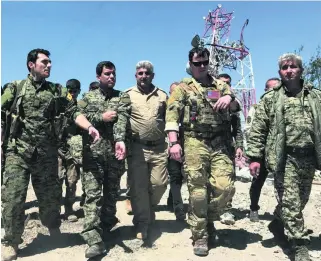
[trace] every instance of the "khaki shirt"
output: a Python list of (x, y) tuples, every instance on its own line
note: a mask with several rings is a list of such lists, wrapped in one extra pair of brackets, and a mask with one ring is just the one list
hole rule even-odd
[(154, 86), (154, 90), (150, 94), (145, 94), (140, 91), (137, 86), (135, 86), (125, 91), (129, 94), (131, 101), (131, 114), (130, 121), (133, 139), (138, 139), (148, 141), (155, 141), (161, 139), (165, 139), (165, 134), (164, 130), (165, 126), (165, 117), (167, 96), (166, 92)]

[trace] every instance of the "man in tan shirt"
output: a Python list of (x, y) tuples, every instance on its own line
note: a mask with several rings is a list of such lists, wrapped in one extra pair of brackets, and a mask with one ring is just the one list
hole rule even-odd
[(128, 166), (128, 179), (130, 190), (130, 197), (134, 216), (133, 223), (137, 232), (136, 238), (140, 239), (146, 239), (149, 225), (155, 220), (155, 214), (153, 209), (159, 202), (167, 187), (168, 178), (167, 167), (168, 154), (167, 149), (168, 147), (165, 141), (165, 118), (167, 95), (165, 92), (152, 84), (154, 73), (153, 65), (148, 61), (140, 61), (136, 66), (136, 72), (135, 76), (137, 81), (136, 85), (126, 91), (130, 96), (132, 108), (130, 120), (132, 135), (132, 154), (127, 158)]

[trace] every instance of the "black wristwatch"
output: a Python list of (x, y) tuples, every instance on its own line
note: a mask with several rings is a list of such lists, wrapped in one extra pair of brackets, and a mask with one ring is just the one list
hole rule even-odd
[(169, 142), (169, 147), (172, 147), (177, 144), (180, 144), (176, 141), (172, 142)]

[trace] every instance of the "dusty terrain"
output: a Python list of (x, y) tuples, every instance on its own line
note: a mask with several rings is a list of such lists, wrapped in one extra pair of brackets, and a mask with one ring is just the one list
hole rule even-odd
[[(219, 239), (216, 246), (211, 249), (208, 257), (197, 257), (193, 255), (190, 236), (190, 231), (184, 222), (176, 222), (174, 214), (166, 211), (166, 201), (168, 193), (166, 192), (156, 211), (156, 221), (148, 239), (143, 245), (141, 241), (134, 238), (131, 221), (133, 217), (126, 214), (124, 205), (125, 179), (125, 174), (121, 181), (122, 195), (117, 205), (118, 209), (117, 215), (121, 222), (118, 227), (110, 233), (110, 239), (105, 242), (108, 250), (107, 255), (92, 260), (149, 260), (171, 260), (176, 261), (195, 260), (244, 260), (248, 261), (283, 260), (290, 260), (285, 251), (275, 244), (272, 234), (268, 231), (267, 226), (272, 218), (272, 213), (276, 202), (274, 196), (273, 186), (264, 184), (260, 203), (261, 207), (260, 214), (262, 220), (258, 223), (251, 223), (248, 218), (249, 197), (248, 192), (251, 183), (236, 181), (237, 192), (233, 200), (233, 212), (237, 219), (236, 225), (228, 226), (216, 221), (216, 226), (219, 231)], [(38, 216), (38, 209), (32, 187), (30, 185), (27, 199), (26, 212), (31, 215), (23, 236), (24, 242), (20, 247), (18, 260), (25, 261), (32, 261), (85, 260), (84, 254), (86, 246), (79, 234), (82, 229), (83, 213), (79, 206), (79, 200), (74, 206), (80, 218), (78, 222), (72, 223), (64, 221), (61, 228), (62, 234), (61, 240), (54, 245), (49, 242), (48, 230), (39, 223)], [(312, 261), (321, 260), (321, 240), (319, 236), (321, 229), (321, 185), (315, 184), (312, 189), (311, 198), (304, 212), (307, 226), (314, 231), (311, 238), (310, 253)], [(183, 190), (184, 203), (187, 204), (188, 194), (185, 184)], [(76, 195), (81, 196), (80, 182)], [(64, 210), (62, 206), (62, 215)]]

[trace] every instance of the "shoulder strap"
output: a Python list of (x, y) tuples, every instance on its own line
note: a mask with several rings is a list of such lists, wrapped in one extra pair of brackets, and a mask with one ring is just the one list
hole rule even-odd
[(207, 96), (201, 88), (201, 87), (196, 81), (193, 77), (192, 79), (193, 83), (196, 88), (203, 98), (204, 99), (211, 105), (212, 108), (214, 106), (213, 102), (209, 99), (208, 98)]
[[(18, 97), (26, 81), (27, 80), (22, 80), (16, 87), (16, 91), (14, 100), (12, 105), (10, 109), (10, 114), (13, 113), (13, 112), (16, 108), (18, 101)], [(20, 101), (18, 105), (19, 106), (21, 102), (21, 98)]]

